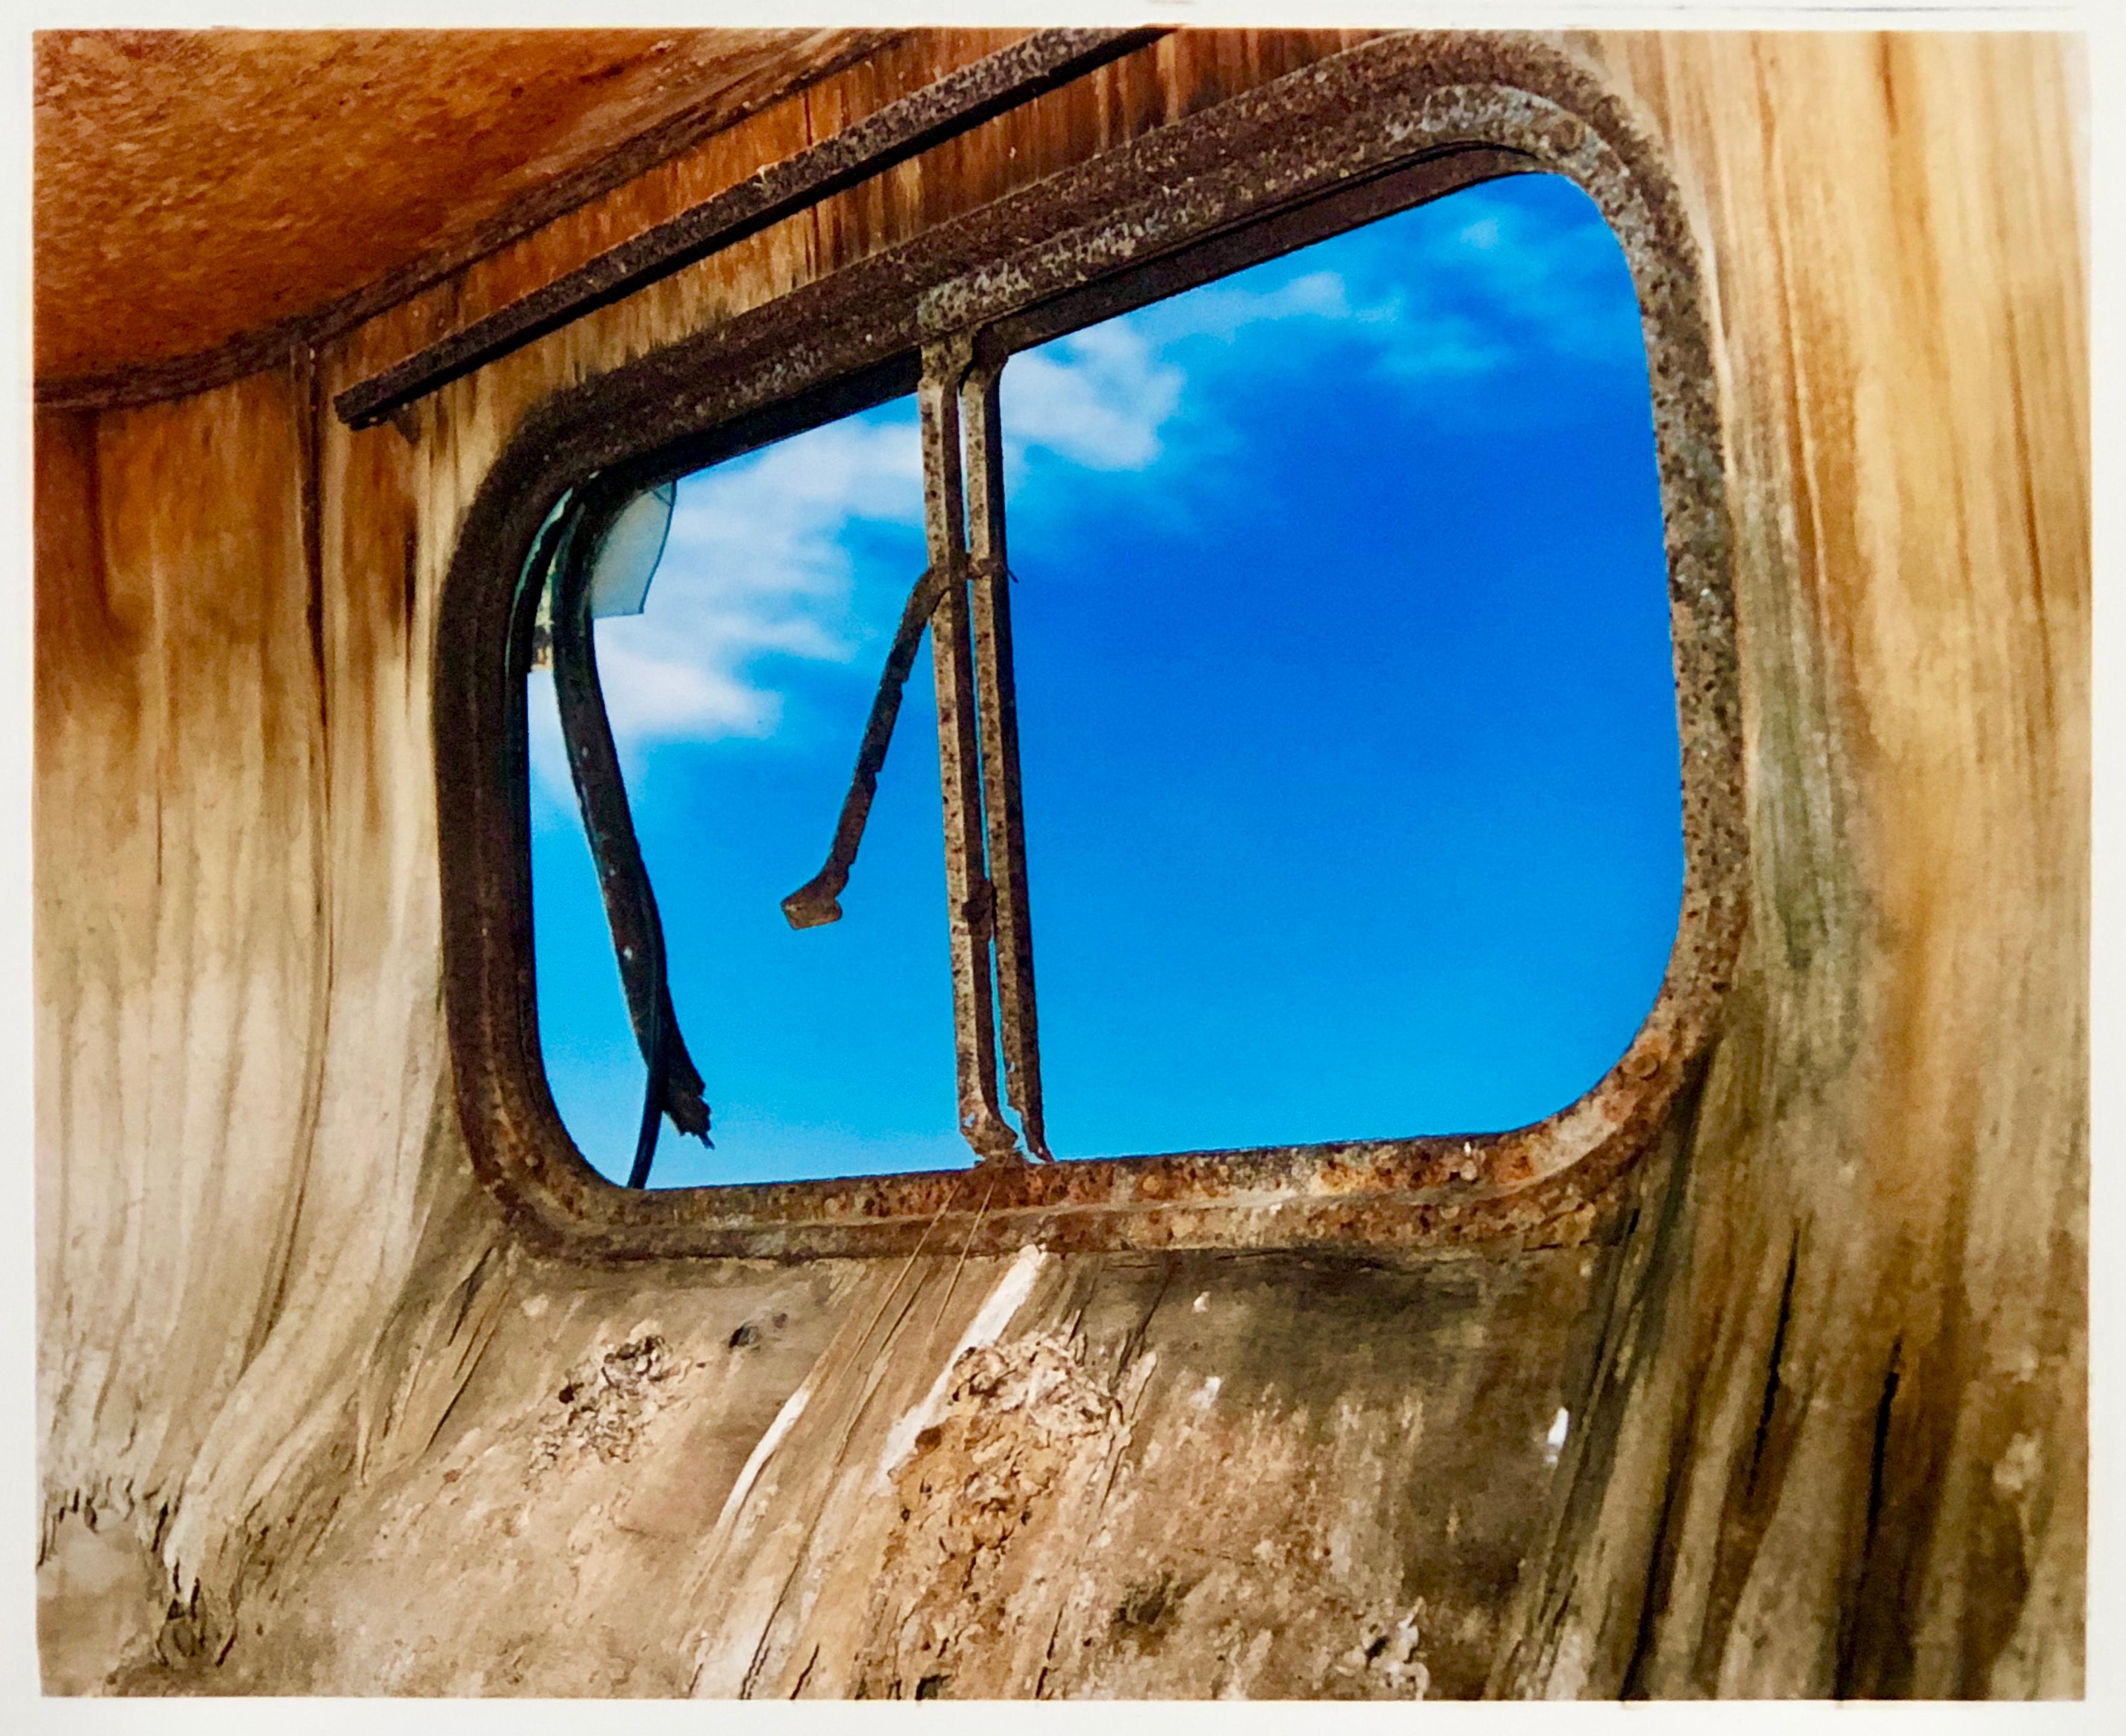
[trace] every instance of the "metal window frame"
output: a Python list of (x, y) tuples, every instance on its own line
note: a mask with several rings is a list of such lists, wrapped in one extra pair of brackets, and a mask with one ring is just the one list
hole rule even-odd
[[(1722, 435), (1704, 268), (1682, 198), (1656, 148), (1595, 73), (1568, 53), (1528, 37), (1414, 32), (1376, 39), (1108, 151), (756, 310), (548, 400), (530, 415), (483, 482), (467, 513), (441, 601), (435, 712), (442, 879), (445, 1001), (460, 1119), (475, 1169), (528, 1241), (576, 1259), (866, 1256), (948, 1246), (994, 1254), (1032, 1243), (1070, 1250), (1193, 1247), (1397, 1250), (1500, 1241), (1571, 1242), (1599, 1232), (1626, 1173), (1692, 1102), (1732, 972), (1746, 906), (1742, 747)], [(536, 531), (562, 492), (593, 475), (617, 488), (657, 483), (917, 389), (924, 346), (959, 341), (990, 371), (1016, 350), (1476, 182), (1521, 171), (1561, 173), (1588, 192), (1623, 245), (1642, 308), (1665, 532), (1683, 778), (1684, 886), (1677, 934), (1656, 1002), (1617, 1066), (1577, 1101), (1540, 1122), (1508, 1133), (1341, 1142), (778, 1184), (632, 1191), (604, 1180), (577, 1152), (550, 1100), (540, 1053), (533, 976), (524, 693), (537, 594), (520, 579)]]

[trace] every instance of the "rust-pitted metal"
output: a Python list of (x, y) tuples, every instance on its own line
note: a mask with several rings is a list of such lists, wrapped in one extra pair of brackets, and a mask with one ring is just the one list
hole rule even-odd
[(991, 903), (990, 938), (1006, 1102), (1018, 1114), (1029, 1156), (1048, 1160), (1041, 1090), (1030, 906), (1025, 845), (1006, 545), (1002, 430), (999, 393), (1000, 362), (971, 367), (961, 385), (969, 578), (983, 774), (983, 811)]
[[(1023, 1155), (998, 1112), (999, 1084), (1024, 1128), (1028, 1154), (1048, 1160), (1042, 1112), (1004, 537), (998, 362), (975, 364), (972, 344), (965, 338), (927, 347), (920, 391), (929, 565), (910, 594), (886, 660), (826, 862), (818, 875), (782, 901), (787, 919), (799, 929), (834, 922), (861, 840), (912, 660), (927, 625), (939, 622), (936, 674), (961, 1131), (983, 1161), (1010, 1161)], [(1005, 1071), (1000, 1081), (995, 1069), (999, 1035)]]
[(781, 901), (786, 920), (798, 930), (838, 922), (843, 914), (838, 901), (853, 869), (896, 722), (907, 677), (948, 579), (947, 572), (927, 566), (911, 589), (888, 651), (860, 743), (857, 759), (824, 864), (813, 878)]
[(338, 395), (334, 408), (351, 428), (369, 427), (446, 385), (604, 305), (622, 299), (842, 189), (876, 175), (1065, 81), (1157, 39), (1162, 29), (1044, 30), (956, 72), (789, 159), (772, 165), (708, 201), (621, 244), (529, 295)]
[(952, 575), (933, 616), (933, 637), (960, 1130), (982, 1161), (1006, 1162), (1018, 1157), (1018, 1142), (1001, 1114), (997, 1098), (994, 1010), (991, 963), (995, 896), (985, 869), (979, 716), (966, 551), (961, 390), (972, 361), (971, 343), (963, 337), (927, 347), (919, 396), (925, 476), (926, 524), (931, 566)]
[[(1065, 1249), (1366, 1246), (1571, 1242), (1594, 1232), (1620, 1177), (1683, 1113), (1728, 982), (1745, 911), (1741, 744), (1720, 423), (1705, 278), (1687, 212), (1656, 149), (1595, 73), (1565, 51), (1528, 37), (1425, 33), (1380, 38), (1150, 133), (544, 404), (487, 477), (469, 513), (444, 597), (437, 709), (443, 838), (446, 995), (461, 1117), (477, 1168), (529, 1237), (581, 1258), (887, 1254), (947, 1234), (983, 1253), (1032, 1242)], [(1677, 934), (1656, 1003), (1618, 1064), (1578, 1101), (1533, 1126), (1503, 1133), (997, 1167), (976, 1185), (966, 1172), (632, 1194), (603, 1181), (581, 1160), (553, 1112), (538, 1060), (526, 863), (523, 692), (532, 613), (513, 586), (534, 532), (561, 490), (602, 471), (639, 486), (910, 389), (925, 345), (971, 344), (985, 366), (1017, 348), (1462, 184), (1526, 170), (1564, 173), (1588, 192), (1623, 243), (1642, 307), (1663, 502), (1682, 760), (1685, 882)], [(940, 699), (974, 702), (949, 663), (940, 607)], [(984, 838), (965, 840), (969, 894)]]

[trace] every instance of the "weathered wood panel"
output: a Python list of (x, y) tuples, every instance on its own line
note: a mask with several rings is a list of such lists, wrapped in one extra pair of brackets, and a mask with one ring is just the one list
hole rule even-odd
[(1613, 1458), (1578, 1497), (1504, 1686), (1737, 1693), (2060, 1693), (2078, 1682), (2084, 1502), (2089, 647), (2086, 373), (2072, 62), (2060, 42), (2017, 37), (1605, 39), (1598, 48), (1657, 113), (1684, 181), (1703, 197), (1723, 329), (1754, 807), (1755, 924), (1670, 1242), (1651, 1264), (1638, 1342), (1617, 1338)]
[(206, 405), (176, 405), (101, 419), (48, 418), (39, 427), (36, 854), (40, 1287), (46, 1357), (40, 1363), (47, 1469), (75, 1498), (123, 1507), (144, 1502), (151, 1530), (272, 1329), (284, 1298), (283, 1281), (317, 1102), (309, 1058), (324, 996), (322, 745), (299, 522), (291, 395), (286, 378), (263, 376)]
[(2075, 1693), (2080, 1688), (2084, 1492), (2089, 551), (2077, 63), (2056, 38), (1637, 35), (1576, 40), (1643, 111), (1694, 209), (1717, 300), (1748, 738), (1755, 915), (1724, 1034), (1612, 1246), (1375, 1265), (1226, 1255), (599, 1267), (530, 1257), (471, 1181), (451, 1114), (437, 1002), (435, 803), (427, 707), (436, 590), (472, 490), (542, 395), (744, 309), (1056, 167), (1339, 45), (1333, 35), (1182, 34), (456, 384), (422, 409), (418, 444), (322, 420), (326, 394), (979, 50), (944, 33), (820, 85), (356, 333), (319, 362), (164, 408), (40, 423), (38, 455), (38, 1168), (46, 1667), (54, 1686), (224, 1691), (1048, 1694)]

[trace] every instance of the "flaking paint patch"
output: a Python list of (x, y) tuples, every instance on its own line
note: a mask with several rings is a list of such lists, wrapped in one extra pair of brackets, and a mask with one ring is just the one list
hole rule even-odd
[(1051, 1648), (1061, 1616), (1043, 1562), (1045, 1539), (1084, 1535), (1127, 1436), (1127, 1410), (1141, 1384), (1141, 1361), (1122, 1379), (1119, 1391), (1086, 1368), (1083, 1343), (1066, 1331), (1051, 1331), (957, 1352), (952, 1379), (935, 1420), (921, 1428), (886, 1493), (898, 1519), (872, 1587), (867, 1634), (857, 1665), (858, 1697), (992, 1698), (1004, 1691), (1017, 1658), (1044, 1639)]
[(636, 1442), (650, 1421), (672, 1402), (677, 1384), (692, 1365), (673, 1353), (661, 1333), (644, 1329), (626, 1341), (592, 1355), (574, 1367), (555, 1396), (564, 1413), (541, 1429), (533, 1445), (531, 1469), (536, 1474), (569, 1458), (590, 1453), (611, 1464), (631, 1458)]
[(882, 1495), (891, 1490), (892, 1474), (913, 1450), (918, 1436), (939, 1417), (955, 1380), (955, 1368), (969, 1351), (993, 1345), (1023, 1303), (1049, 1256), (1037, 1246), (1022, 1248), (983, 1303), (923, 1399), (898, 1420), (886, 1437), (872, 1483), (873, 1492)]

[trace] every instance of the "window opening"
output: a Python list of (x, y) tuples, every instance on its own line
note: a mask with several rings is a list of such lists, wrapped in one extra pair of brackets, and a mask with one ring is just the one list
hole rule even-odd
[(1591, 1087), (1622, 1056), (1656, 1000), (1678, 925), (1684, 870), (1681, 781), (1663, 521), (1645, 349), (1628, 262), (1591, 200), (1561, 177), (1517, 176), (1452, 194), (1018, 355), (1002, 377), (1009, 469), (1028, 843), (1037, 878), (1042, 1059), (1057, 1152), (1082, 1157), (1502, 1130), (1537, 1122)]
[[(912, 573), (923, 566), (921, 461), (914, 401), (903, 399), (679, 480), (674, 489), (669, 539), (640, 615), (596, 618), (597, 655), (624, 789), (662, 924), (678, 1029), (705, 1082), (712, 1151), (664, 1121), (649, 1180), (656, 1186), (937, 1169), (966, 1161), (952, 1108), (950, 991), (940, 969), (936, 764), (905, 741), (886, 770), (849, 920), (820, 935), (793, 934), (777, 904), (818, 850), (846, 781), (881, 655)], [(609, 1180), (625, 1182), (632, 1170), (645, 1081), (640, 1045), (625, 1005), (607, 915), (566, 758), (552, 674), (535, 670), (527, 686), (532, 877), (541, 1049), (555, 1106), (583, 1154)], [(918, 692), (930, 684), (927, 643), (914, 660)]]
[[(952, 1109), (900, 1146), (859, 1137), (795, 1170), (801, 1136), (767, 1166), (735, 1147), (659, 1172), (664, 1183), (857, 1173), (1050, 1157), (1033, 963), (1037, 880), (1065, 1152), (1075, 1156), (1517, 1126), (1571, 1100), (1621, 1054), (1655, 998), (1683, 877), (1676, 733), (1650, 401), (1634, 293), (1615, 237), (1570, 182), (1530, 175), (1457, 193), (1059, 339), (1009, 367), (967, 333), (926, 347), (915, 419), (894, 404), (613, 507), (565, 499), (533, 552), (550, 569), (555, 689), (645, 1088), (627, 1179), (646, 1181), (659, 1124), (706, 1135), (709, 1103), (747, 1090), (739, 1065), (704, 1082), (679, 1029), (717, 1031), (704, 1053), (740, 1058), (725, 1035), (757, 1014), (739, 994), (689, 991), (692, 967), (728, 989), (744, 967), (683, 942), (676, 994), (598, 689), (593, 630), (657, 631), (658, 607), (626, 627), (693, 490), (725, 490), (827, 436), (811, 462), (832, 466), (836, 429), (902, 439), (904, 490), (891, 507), (846, 513), (837, 531), (857, 644), (884, 665), (864, 707), (843, 658), (835, 704), (801, 718), (809, 771), (787, 765), (774, 823), (684, 792), (687, 825), (706, 835), (744, 834), (753, 859), (820, 871), (777, 901), (787, 926), (762, 978), (810, 967), (819, 929), (879, 934), (875, 910), (841, 907), (853, 882), (907, 888), (910, 814), (943, 815), (946, 934), (905, 896), (897, 910), (934, 939), (911, 982), (948, 982)], [(548, 1059), (583, 1057), (582, 985), (550, 971), (565, 876), (552, 801), (534, 804), (541, 1026)], [(876, 1022), (822, 985), (838, 1016), (809, 1053), (813, 1090), (922, 1059), (861, 1052)], [(1231, 392), (1240, 355), (1268, 378), (1251, 438), (1191, 419), (1192, 345)], [(1518, 829), (1465, 811), (1486, 781), (1524, 783), (1545, 726), (1574, 747)], [(586, 1155), (617, 1180), (611, 1083), (587, 1090), (564, 1061), (555, 1097)], [(934, 694), (938, 807), (891, 745), (909, 683)], [(1490, 897), (1493, 927), (1522, 926), (1515, 969), (1474, 962), (1455, 906), (1519, 878), (1521, 898)], [(1471, 1071), (1523, 1061), (1539, 1038), (1562, 1057), (1486, 1099)], [(888, 1029), (943, 1049), (937, 995)], [(1547, 963), (1528, 936), (1581, 944), (1580, 985)], [(1028, 670), (1030, 789), (1019, 763), (1018, 665)], [(673, 868), (691, 910), (709, 876), (678, 850)], [(1533, 395), (1549, 404), (1516, 430), (1500, 406)], [(1023, 570), (1006, 562), (1006, 506), (1020, 516)], [(834, 741), (857, 763), (824, 800)], [(758, 649), (801, 664), (801, 633)], [(1285, 899), (1241, 896), (1250, 881), (1283, 880)], [(1242, 798), (1206, 811), (1198, 783)]]

